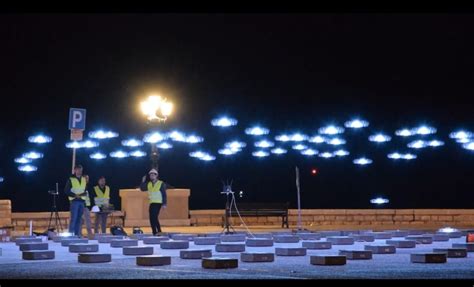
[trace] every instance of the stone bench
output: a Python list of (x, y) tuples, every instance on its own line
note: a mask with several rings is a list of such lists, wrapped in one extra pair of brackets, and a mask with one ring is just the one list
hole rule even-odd
[(88, 239), (65, 239), (61, 240), (61, 246), (66, 247), (67, 247), (72, 244), (78, 244), (83, 243), (81, 244), (86, 244), (88, 243)]
[(110, 247), (117, 248), (133, 246), (138, 246), (138, 240), (134, 239), (115, 239), (110, 242)]
[(453, 243), (452, 246), (454, 248), (464, 248), (468, 251), (466, 252), (474, 252), (474, 243)]
[(365, 245), (364, 248), (364, 250), (370, 251), (374, 254), (392, 254), (396, 253), (396, 247), (392, 245)]
[(353, 245), (354, 243), (354, 238), (346, 236), (333, 236), (331, 237), (327, 237), (326, 240), (327, 242), (331, 242), (333, 246), (334, 245)]
[(416, 235), (411, 235), (404, 238), (407, 240), (412, 240), (416, 242), (418, 244), (432, 244), (433, 242), (433, 238), (432, 236)]
[(301, 240), (300, 239), (298, 236), (294, 235), (274, 235), (273, 239), (275, 243), (297, 243)]
[(154, 248), (151, 246), (130, 246), (126, 247), (123, 247), (122, 252), (123, 255), (153, 255), (154, 251)]
[(198, 237), (198, 235), (196, 234), (174, 234), (170, 236), (171, 238), (171, 239), (175, 240), (192, 241), (194, 237)]
[(197, 245), (214, 245), (221, 242), (220, 237), (194, 237), (194, 244)]
[(415, 248), (416, 246), (416, 241), (412, 240), (395, 240), (391, 239), (393, 240), (387, 240), (384, 242), (388, 245), (392, 245), (396, 247), (397, 248)]
[(246, 236), (243, 234), (234, 234), (230, 235), (221, 235), (220, 238), (221, 242), (245, 242), (246, 240)]
[(317, 240), (321, 239), (321, 235), (317, 233), (298, 233), (297, 236), (302, 240)]
[(104, 236), (97, 239), (99, 243), (110, 243), (114, 240), (121, 240), (125, 239), (125, 236), (119, 236), (114, 235), (110, 236)]
[(433, 253), (446, 253), (448, 258), (463, 258), (467, 257), (467, 249), (463, 248), (434, 248), (433, 251)]
[(398, 238), (399, 237), (405, 237), (410, 235), (408, 231), (404, 231), (398, 230), (396, 231), (392, 231), (392, 237)]
[(161, 243), (163, 241), (168, 241), (170, 240), (169, 237), (163, 236), (152, 236), (150, 237), (145, 237), (142, 239), (143, 243), (143, 244), (150, 245), (157, 245)]
[(447, 234), (435, 234), (432, 236), (433, 242), (445, 242), (450, 240), (450, 236)]
[(355, 240), (353, 241), (364, 242), (373, 242), (375, 241), (375, 237), (374, 235), (356, 234), (354, 235), (349, 236)]
[(40, 238), (17, 238), (15, 241), (15, 243), (18, 247), (20, 244), (29, 243), (41, 243), (42, 241), (42, 239)]

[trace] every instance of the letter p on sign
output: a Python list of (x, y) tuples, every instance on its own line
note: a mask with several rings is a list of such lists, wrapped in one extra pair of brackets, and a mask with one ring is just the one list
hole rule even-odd
[(70, 108), (69, 115), (69, 128), (70, 130), (75, 129), (83, 130), (85, 129), (86, 117), (86, 109)]

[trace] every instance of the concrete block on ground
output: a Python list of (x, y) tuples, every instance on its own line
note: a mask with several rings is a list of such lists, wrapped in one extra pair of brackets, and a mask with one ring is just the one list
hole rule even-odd
[(317, 233), (297, 233), (299, 234), (295, 234), (302, 240), (317, 240), (321, 239), (321, 235)]
[(274, 245), (273, 239), (257, 238), (248, 238), (246, 241), (246, 246), (253, 247), (270, 247)]
[(374, 232), (370, 235), (372, 235), (376, 238), (374, 239), (391, 239), (392, 237), (392, 232)]
[(245, 242), (246, 238), (247, 237), (243, 234), (231, 234), (227, 235), (221, 235), (220, 238), (221, 242)]
[(246, 247), (245, 244), (231, 243), (217, 243), (215, 247), (216, 252), (244, 252)]
[(468, 251), (466, 252), (474, 252), (474, 243), (453, 243), (452, 246), (454, 248), (464, 248)]
[(446, 253), (448, 258), (463, 258), (467, 257), (467, 249), (463, 248), (434, 248), (433, 251), (435, 253)]
[(29, 243), (41, 243), (42, 241), (42, 239), (40, 238), (17, 238), (15, 241), (15, 243), (18, 247), (20, 244)]
[(307, 249), (303, 247), (289, 247), (285, 248), (281, 247), (278, 247), (274, 249), (277, 256), (305, 256), (307, 252), (306, 251)]
[(332, 245), (353, 245), (354, 243), (354, 238), (346, 236), (330, 236), (332, 237), (327, 237), (326, 240), (327, 241), (332, 243)]
[(194, 244), (197, 245), (214, 245), (221, 242), (220, 239), (220, 237), (194, 237)]
[(401, 237), (405, 237), (410, 235), (409, 232), (410, 231), (402, 230), (395, 230), (397, 231), (392, 231), (392, 237), (398, 238)]
[(447, 254), (445, 253), (414, 253), (410, 255), (410, 261), (413, 263), (446, 263), (447, 261)]
[(55, 258), (55, 251), (51, 250), (33, 250), (31, 251), (23, 251), (22, 254), (22, 259), (25, 260), (50, 260)]
[(396, 253), (396, 247), (392, 245), (365, 245), (364, 248), (364, 250), (370, 251), (374, 254), (392, 254)]
[(388, 245), (392, 245), (396, 247), (397, 248), (415, 248), (416, 246), (416, 241), (412, 240), (407, 240), (399, 239), (401, 240), (390, 239), (392, 240), (387, 240), (384, 242)]
[(198, 237), (198, 235), (196, 234), (174, 234), (169, 237), (174, 240), (179, 240), (192, 241), (194, 237)]
[(448, 235), (450, 239), (451, 238), (462, 238), (460, 237), (464, 236), (462, 231), (455, 231), (451, 232), (436, 232), (435, 235), (441, 234), (444, 235)]
[[(271, 233), (253, 233), (253, 236), (256, 238), (262, 238), (269, 239), (273, 239), (273, 234)], [(251, 235), (247, 235), (247, 237), (252, 237)]]
[(320, 237), (325, 237), (338, 236), (342, 236), (341, 233), (341, 231), (319, 231), (318, 233), (322, 236)]
[(273, 262), (274, 260), (274, 253), (262, 252), (245, 252), (241, 253), (241, 261), (244, 262)]
[(367, 260), (372, 259), (372, 252), (367, 250), (340, 250), (339, 252), (339, 256), (340, 255), (346, 256), (348, 260)]
[(296, 235), (274, 235), (273, 239), (275, 243), (298, 243), (300, 240), (300, 238)]
[(141, 266), (157, 266), (170, 265), (171, 263), (171, 257), (169, 256), (155, 255), (150, 255), (148, 256), (137, 256), (136, 259), (136, 265)]
[(332, 248), (332, 244), (331, 242), (323, 241), (303, 241), (302, 243), (302, 247), (309, 249), (318, 249), (316, 250), (323, 249), (330, 249)]
[(189, 241), (183, 240), (170, 240), (166, 241), (161, 241), (160, 246), (161, 249), (185, 249), (189, 248)]
[(131, 234), (129, 237), (132, 239), (143, 240), (145, 238), (150, 237), (154, 237), (154, 235), (152, 234)]
[(315, 265), (345, 265), (347, 260), (346, 256), (338, 255), (317, 255), (315, 256), (311, 256), (310, 259), (310, 264)]
[(424, 233), (424, 231), (422, 230), (418, 230), (414, 229), (416, 230), (408, 230), (408, 234), (409, 236), (414, 235), (423, 235)]
[(129, 246), (127, 247), (123, 247), (122, 252), (123, 255), (153, 255), (154, 250), (152, 246)]
[(111, 241), (116, 240), (122, 240), (126, 238), (123, 236), (110, 235), (108, 236), (104, 236), (97, 239), (99, 243), (111, 243)]
[(218, 269), (237, 268), (238, 266), (238, 259), (227, 258), (217, 257), (212, 257), (210, 258), (203, 258), (202, 261), (202, 268), (211, 269)]
[(99, 245), (97, 244), (83, 243), (78, 243), (74, 244), (70, 244), (69, 247), (69, 252), (74, 253), (79, 253), (94, 252), (98, 252), (99, 248)]
[(112, 261), (112, 257), (111, 254), (103, 253), (79, 253), (78, 256), (78, 262), (81, 263), (107, 263)]
[(143, 244), (150, 245), (155, 245), (159, 244), (163, 241), (168, 241), (170, 240), (169, 237), (163, 236), (152, 236), (150, 237), (145, 237), (142, 239), (143, 243)]
[(407, 240), (413, 240), (418, 244), (432, 244), (433, 242), (433, 238), (432, 236), (422, 235), (410, 235), (404, 238)]
[(138, 240), (134, 239), (115, 239), (110, 242), (110, 247), (116, 248), (134, 246), (138, 246)]
[(433, 236), (432, 234), (433, 242), (445, 242), (450, 240), (450, 236), (447, 234), (434, 234)]
[(67, 247), (72, 244), (80, 244), (80, 243), (84, 244), (88, 243), (88, 239), (83, 239), (75, 238), (73, 239), (65, 239), (61, 240), (61, 246), (66, 247)]
[(212, 250), (210, 249), (195, 249), (191, 250), (181, 250), (180, 253), (180, 258), (183, 259), (200, 259), (205, 258), (212, 257)]
[(350, 235), (350, 237), (354, 239), (354, 241), (359, 242), (373, 242), (375, 241), (375, 237), (374, 235), (358, 234)]
[(48, 250), (49, 246), (48, 243), (44, 242), (38, 242), (36, 243), (25, 243), (19, 244), (19, 250), (21, 251), (25, 251), (42, 250)]

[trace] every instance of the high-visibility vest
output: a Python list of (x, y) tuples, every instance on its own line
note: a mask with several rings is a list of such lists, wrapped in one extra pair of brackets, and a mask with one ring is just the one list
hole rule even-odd
[(162, 203), (163, 200), (161, 191), (160, 190), (161, 187), (163, 182), (159, 180), (153, 185), (154, 184), (150, 181), (147, 185), (148, 195), (149, 199), (149, 203)]
[(102, 192), (102, 191), (99, 186), (94, 186), (94, 189), (96, 196), (94, 199), (95, 204), (100, 207), (104, 205), (105, 205), (109, 204), (110, 194), (110, 190), (109, 186), (106, 185), (105, 188), (105, 192)]
[[(84, 193), (87, 185), (86, 179), (83, 177), (81, 177), (81, 181), (79, 183), (79, 180), (75, 177), (70, 177), (71, 185), (71, 192), (73, 192), (75, 194), (79, 194)], [(81, 199), (86, 201), (88, 197), (89, 196), (80, 196)], [(70, 202), (71, 201), (75, 199), (75, 197), (69, 197)]]

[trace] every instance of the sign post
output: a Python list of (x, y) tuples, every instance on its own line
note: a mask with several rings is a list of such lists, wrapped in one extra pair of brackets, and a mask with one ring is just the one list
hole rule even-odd
[[(79, 141), (83, 139), (83, 131), (85, 130), (86, 116), (86, 109), (70, 108), (69, 115), (69, 128), (71, 131), (71, 135), (70, 137), (72, 141)], [(74, 168), (76, 160), (76, 148), (73, 148), (72, 165), (72, 173), (74, 172)]]

